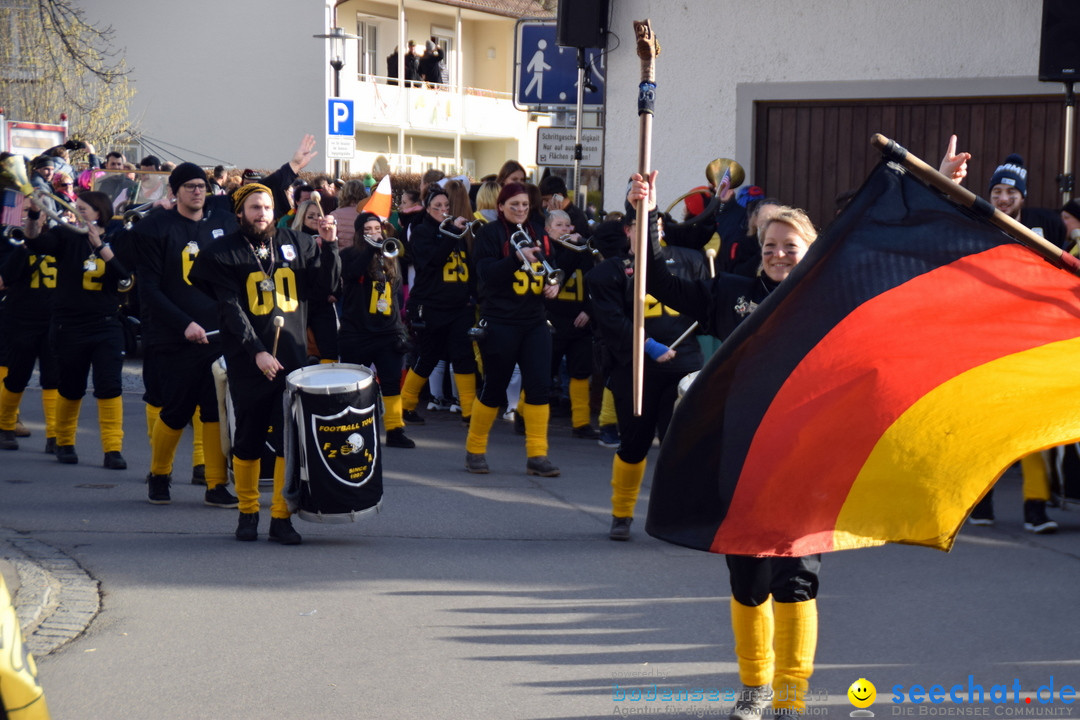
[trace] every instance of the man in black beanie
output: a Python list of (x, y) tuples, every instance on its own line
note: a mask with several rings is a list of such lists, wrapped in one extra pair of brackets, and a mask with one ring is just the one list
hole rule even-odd
[(1027, 171), (1022, 157), (1017, 154), (1011, 154), (995, 169), (989, 184), (990, 199), (995, 208), (1023, 224), (1058, 247), (1063, 247), (1066, 239), (1064, 226), (1056, 212), (1051, 210), (1025, 207), (1027, 192)]

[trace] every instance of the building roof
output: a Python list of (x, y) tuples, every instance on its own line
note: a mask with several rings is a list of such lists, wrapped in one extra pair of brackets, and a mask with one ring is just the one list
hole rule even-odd
[(555, 18), (557, 5), (556, 0), (431, 0), (435, 3), (517, 18), (523, 17), (538, 18)]

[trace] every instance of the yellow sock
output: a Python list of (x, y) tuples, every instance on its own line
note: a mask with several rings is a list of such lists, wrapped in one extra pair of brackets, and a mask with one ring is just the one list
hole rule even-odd
[[(1023, 477), (1022, 494), (1024, 500), (1037, 500), (1046, 501), (1050, 499), (1050, 484), (1045, 457), (1042, 452), (1036, 452), (1021, 458), (1020, 463)], [(0, 428), (4, 427), (0, 419)]]
[(589, 382), (587, 378), (581, 379), (571, 378), (569, 382), (569, 395), (571, 411), (572, 426), (576, 428), (589, 425), (591, 421), (591, 411), (589, 401)]
[(773, 680), (775, 656), (773, 649), (774, 625), (773, 603), (771, 598), (759, 606), (746, 606), (732, 598), (730, 603), (735, 652), (737, 659), (740, 679), (743, 685), (754, 687), (771, 684)]
[(205, 476), (208, 490), (227, 483), (226, 461), (221, 445), (220, 422), (206, 422), (201, 423), (204, 445)]
[(473, 409), (466, 444), (467, 453), (480, 454), (485, 454), (489, 433), (498, 413), (498, 408), (485, 405), (477, 398), (473, 405)]
[(0, 380), (0, 430), (14, 431), (18, 417), (18, 413), (23, 393), (21, 392), (17, 393), (9, 391)]
[(476, 397), (476, 377), (474, 373), (454, 373), (454, 377), (457, 387), (462, 416), (463, 419), (470, 419), (472, 413)]
[(232, 465), (236, 495), (239, 502), (238, 508), (239, 512), (247, 514), (259, 512), (259, 484), (260, 460), (244, 460), (233, 456)]
[(121, 451), (123, 440), (123, 405), (121, 395), (117, 397), (97, 400), (100, 435), (103, 452)]
[(615, 410), (614, 396), (610, 389), (605, 387), (602, 394), (602, 400), (601, 407), (598, 419), (598, 424), (602, 426), (613, 425), (617, 425), (617, 416)]
[(72, 400), (58, 395), (56, 424), (57, 430), (57, 445), (70, 446), (75, 445), (75, 440), (79, 415), (82, 399)]
[(145, 408), (147, 431), (148, 439), (152, 439), (154, 426), (159, 418), (162, 407), (146, 404)]
[(419, 402), (419, 395), (428, 379), (417, 374), (410, 368), (407, 373), (406, 377), (401, 389), (402, 409), (410, 411), (414, 410)]
[(395, 396), (383, 396), (384, 412), (384, 428), (388, 432), (405, 426), (402, 418), (402, 400), (400, 395)]
[(774, 696), (773, 707), (777, 709), (789, 709), (801, 711), (805, 708), (805, 697), (809, 687), (809, 679), (812, 673), (817, 640), (818, 616), (815, 598), (804, 602), (774, 604), (775, 626), (774, 644), (775, 652), (775, 673), (773, 683)]
[(288, 506), (283, 496), (283, 492), (285, 484), (285, 458), (280, 456), (275, 458), (273, 474), (273, 491), (271, 507), (271, 518), (283, 519), (291, 516)]
[(58, 390), (54, 388), (42, 390), (42, 404), (46, 430), (46, 438), (55, 438), (57, 433), (56, 430), (56, 417), (57, 399), (59, 396)]
[(150, 472), (155, 475), (171, 475), (177, 447), (183, 434), (183, 429), (173, 429), (159, 419), (155, 424), (150, 444), (151, 448), (151, 455)]
[(616, 517), (633, 517), (636, 503), (646, 470), (647, 459), (635, 464), (626, 463), (616, 454), (613, 459), (612, 472), (612, 515)]
[(527, 457), (547, 456), (548, 444), (547, 433), (550, 411), (550, 405), (546, 404), (539, 405), (522, 402), (518, 407), (518, 411), (522, 416), (524, 422), (526, 435), (525, 445)]
[(324, 359), (320, 359), (320, 364), (331, 364), (336, 362), (337, 361), (331, 358), (322, 358)]
[(201, 408), (197, 407), (192, 419), (193, 436), (192, 441), (192, 466), (205, 465), (204, 443), (202, 422), (200, 416), (200, 412)]

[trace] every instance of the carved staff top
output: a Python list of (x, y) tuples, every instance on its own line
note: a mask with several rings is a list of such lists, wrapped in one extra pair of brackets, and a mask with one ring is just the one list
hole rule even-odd
[(660, 52), (660, 45), (652, 29), (650, 20), (633, 22), (636, 40), (637, 53), (641, 63), (641, 84), (639, 93), (638, 114), (653, 114), (655, 102), (655, 58)]

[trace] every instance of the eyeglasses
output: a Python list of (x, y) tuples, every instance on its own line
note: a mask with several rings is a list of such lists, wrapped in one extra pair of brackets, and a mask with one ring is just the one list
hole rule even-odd
[(190, 182), (181, 185), (180, 187), (185, 190), (195, 193), (200, 192), (204, 192), (208, 189), (205, 183), (197, 182)]

